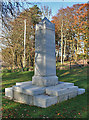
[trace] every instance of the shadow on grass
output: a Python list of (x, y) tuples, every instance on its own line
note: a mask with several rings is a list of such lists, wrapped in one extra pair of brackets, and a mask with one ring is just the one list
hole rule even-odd
[(7, 73), (3, 73), (2, 78), (3, 81), (15, 79), (19, 78), (22, 79), (26, 79), (27, 78), (28, 79), (32, 77), (34, 73), (33, 71), (27, 71), (25, 72), (21, 72)]
[[(67, 82), (71, 82), (80, 87), (87, 89), (87, 74), (86, 70), (87, 72), (87, 67), (82, 67), (84, 68), (74, 68), (70, 70), (69, 69), (65, 70), (57, 70), (57, 74), (59, 81)], [(34, 73), (33, 71), (24, 71), (26, 72), (21, 72), (7, 73), (3, 73), (2, 78), (2, 89), (3, 87), (2, 91), (4, 92), (6, 87), (11, 87), (17, 83), (15, 82), (19, 82), (30, 81), (32, 80), (32, 75), (33, 77)]]
[(32, 79), (32, 77), (34, 73), (33, 71), (24, 71), (26, 72), (21, 72), (7, 73), (3, 73), (2, 78), (2, 89), (3, 87), (2, 92), (4, 92), (6, 87), (11, 87), (17, 83), (15, 82), (20, 82), (31, 81)]
[(85, 88), (86, 90), (87, 88), (87, 67), (82, 67), (84, 68), (73, 68), (70, 70), (71, 69), (63, 70), (57, 70), (57, 74), (59, 81), (68, 82), (74, 83), (74, 85)]
[[(47, 108), (42, 108), (34, 106), (23, 104), (17, 103), (11, 100), (10, 100), (3, 98), (2, 102), (3, 109), (2, 107), (3, 113), (3, 118), (48, 118), (46, 117), (51, 118), (86, 118), (87, 116), (87, 93), (80, 95), (74, 98), (67, 101), (61, 102), (63, 103), (58, 103)], [(76, 85), (78, 85), (78, 87), (82, 87), (86, 89), (87, 87), (87, 80), (86, 71), (86, 67), (85, 67), (81, 69), (77, 68), (76, 68), (69, 70), (57, 70), (57, 75), (59, 79), (59, 81), (69, 82), (73, 83), (72, 82)], [(33, 77), (34, 72), (24, 71), (26, 72), (21, 72), (9, 73), (3, 74), (2, 80), (3, 84), (2, 89), (3, 87), (3, 96), (4, 94), (4, 90), (6, 87), (10, 87), (16, 84), (16, 82), (22, 82), (30, 80), (32, 80), (32, 75)]]

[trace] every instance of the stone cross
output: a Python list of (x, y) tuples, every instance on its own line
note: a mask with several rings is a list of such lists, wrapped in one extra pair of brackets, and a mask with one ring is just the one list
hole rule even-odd
[(40, 86), (52, 86), (58, 84), (58, 77), (56, 75), (56, 63), (55, 48), (55, 24), (52, 24), (46, 17), (38, 24), (36, 24), (35, 37), (35, 70), (34, 70), (35, 72), (33, 77), (32, 78), (32, 84), (34, 84)]

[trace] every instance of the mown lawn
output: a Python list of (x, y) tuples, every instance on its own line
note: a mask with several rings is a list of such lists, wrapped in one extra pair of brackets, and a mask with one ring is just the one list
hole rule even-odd
[(73, 83), (79, 87), (81, 88), (85, 88), (86, 90), (86, 92), (83, 94), (69, 100), (65, 101), (62, 102), (55, 105), (53, 105), (47, 108), (42, 108), (34, 106), (23, 104), (18, 103), (11, 101), (13, 100), (9, 100), (5, 98), (4, 99), (5, 92), (5, 88), (13, 86), (17, 82), (28, 81), (32, 80), (33, 72), (33, 71), (18, 72), (10, 73), (2, 73), (2, 114), (3, 118), (85, 118), (83, 119), (88, 118), (87, 112), (88, 112), (89, 105), (87, 100), (87, 89), (88, 85), (87, 78), (87, 67), (84, 67), (80, 68), (74, 68), (70, 70), (57, 70), (57, 75), (60, 81), (69, 82)]

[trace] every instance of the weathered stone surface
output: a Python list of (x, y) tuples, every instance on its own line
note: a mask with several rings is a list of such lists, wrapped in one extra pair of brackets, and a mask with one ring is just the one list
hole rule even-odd
[(60, 102), (73, 98), (77, 96), (78, 92), (79, 91), (74, 90), (76, 91), (71, 92), (71, 91), (65, 94), (63, 94), (59, 96), (58, 97), (58, 102)]
[(50, 76), (46, 77), (38, 76), (33, 76), (32, 79), (32, 84), (40, 86), (48, 86), (52, 85), (51, 86), (59, 84), (58, 83), (58, 77), (56, 76)]
[(40, 87), (32, 85), (28, 86), (22, 86), (16, 85), (18, 86), (13, 86), (13, 90), (21, 93), (34, 96), (35, 95), (37, 95), (45, 93), (45, 87)]
[(68, 98), (69, 99), (76, 97), (78, 93), (79, 92), (75, 90), (75, 91), (69, 93)]
[(54, 90), (62, 89), (74, 86), (74, 83), (63, 82), (59, 82), (56, 86), (50, 86), (46, 88), (51, 90), (55, 89)]
[[(23, 81), (21, 85), (21, 82), (20, 85), (16, 85), (10, 88), (5, 88), (5, 96), (10, 97), (12, 100), (12, 98), (16, 101), (20, 102), (21, 103), (29, 104), (30, 105), (34, 105), (45, 108), (52, 105), (52, 104), (56, 104), (56, 103), (64, 101), (72, 98), (78, 95), (79, 94), (83, 94), (85, 91), (85, 89), (81, 89), (76, 86), (75, 87), (73, 83), (61, 82), (59, 82), (59, 84), (54, 86), (46, 87), (41, 87), (34, 85), (33, 86), (31, 82), (30, 86), (29, 84), (23, 84)], [(46, 95), (44, 94), (46, 91)], [(48, 94), (50, 95), (47, 95)]]
[(69, 87), (65, 88), (67, 87), (63, 88), (59, 88), (59, 89), (54, 87), (53, 89), (46, 89), (46, 94), (51, 95), (59, 96), (65, 94), (75, 91), (78, 91), (78, 87), (76, 86), (71, 86), (73, 87)]
[[(52, 76), (50, 75), (55, 76), (56, 74), (56, 66), (55, 51), (55, 31), (53, 30), (43, 29), (39, 29), (41, 30), (36, 30), (35, 41), (35, 75), (38, 76), (38, 75), (43, 76)], [(45, 22), (44, 24), (46, 24)]]
[(50, 22), (47, 18), (44, 18), (40, 23), (36, 25), (35, 38), (35, 73), (33, 77), (32, 78), (32, 84), (38, 85), (41, 86), (50, 86), (58, 84), (58, 78), (56, 76), (56, 63), (55, 48), (55, 25)]
[(58, 84), (70, 84), (72, 87), (74, 84), (75, 83), (64, 82), (59, 81)]
[(46, 94), (51, 95), (56, 95), (57, 96), (68, 93), (69, 91), (70, 93), (70, 90), (74, 91), (72, 90), (77, 89), (79, 88), (76, 86), (72, 86), (75, 84), (71, 83), (67, 83), (65, 82), (60, 84), (59, 84), (55, 86), (47, 87), (46, 90)]
[(34, 99), (34, 105), (45, 108), (57, 103), (57, 97), (55, 96), (41, 95), (37, 95), (39, 96), (35, 96)]
[(26, 82), (17, 82), (16, 85), (32, 85), (32, 81), (28, 81)]
[(81, 88), (79, 88), (78, 91), (78, 95), (85, 93), (85, 89)]
[(68, 100), (68, 93), (66, 94), (64, 94), (57, 97), (58, 102), (62, 102), (63, 101)]
[(12, 100), (13, 96), (13, 91), (12, 87), (8, 88), (5, 88), (5, 96), (10, 97)]
[(55, 24), (52, 24), (46, 17), (42, 20), (43, 21), (38, 23), (40, 24), (36, 24), (36, 30), (43, 29), (50, 29), (55, 30)]
[(33, 105), (33, 96), (32, 96), (25, 94), (15, 91), (14, 92), (14, 100), (17, 100), (19, 102), (31, 105)]

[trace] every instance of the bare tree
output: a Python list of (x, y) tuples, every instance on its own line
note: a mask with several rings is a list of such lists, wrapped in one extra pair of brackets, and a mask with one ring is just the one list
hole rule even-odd
[(52, 14), (52, 10), (47, 6), (41, 6), (42, 14), (43, 17), (48, 17), (46, 18), (50, 19), (50, 17)]

